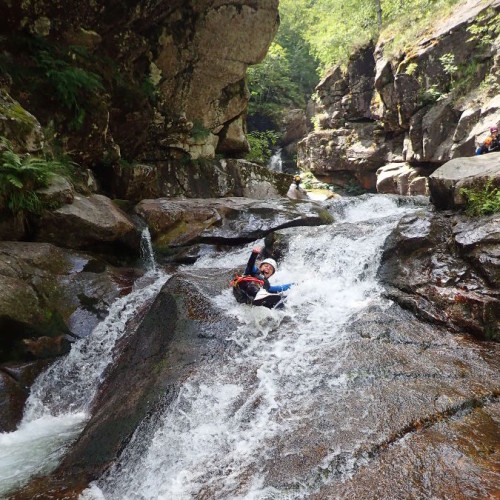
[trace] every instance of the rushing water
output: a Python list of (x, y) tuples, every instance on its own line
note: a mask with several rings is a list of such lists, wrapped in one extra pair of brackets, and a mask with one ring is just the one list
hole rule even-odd
[(270, 170), (272, 170), (276, 172), (282, 172), (283, 166), (282, 155), (282, 151), (280, 147), (271, 157), (268, 166)]
[[(395, 200), (385, 197), (372, 197), (344, 207), (337, 223), (330, 227), (291, 229), (290, 248), (276, 276), (276, 282), (294, 281), (284, 311), (273, 311), (236, 304), (229, 290), (214, 299), (218, 305), (239, 319), (240, 328), (227, 334), (233, 344), (221, 358), (204, 363), (181, 387), (177, 398), (164, 412), (147, 443), (137, 434), (114, 468), (85, 492), (83, 498), (129, 499), (252, 498), (290, 498), (267, 484), (273, 460), (288, 438), (304, 432), (304, 423), (321, 420), (322, 406), (317, 404), (319, 394), (329, 393), (332, 399), (349, 381), (345, 360), (348, 339), (344, 326), (349, 318), (373, 304), (386, 305), (375, 277), (384, 240), (402, 215), (414, 209), (410, 206), (398, 207)], [(234, 267), (243, 265), (249, 254), (249, 246), (227, 255), (211, 255), (197, 262), (196, 267)], [(322, 431), (333, 436), (336, 431), (332, 426)]]
[(74, 343), (70, 352), (67, 356), (57, 361), (38, 377), (31, 389), (22, 420), (16, 431), (8, 433), (0, 433), (0, 496), (6, 492), (25, 483), (30, 476), (48, 472), (56, 466), (67, 447), (78, 435), (89, 417), (88, 410), (103, 379), (103, 373), (113, 359), (115, 342), (126, 333), (128, 323), (146, 303), (150, 302), (158, 293), (167, 278), (165, 274), (156, 271), (153, 255), (148, 253), (146, 245), (145, 263), (150, 269), (143, 277), (136, 281), (133, 291), (128, 295), (117, 300), (111, 307), (107, 316), (94, 330), (89, 336)]
[(149, 271), (156, 272), (157, 268), (153, 249), (151, 235), (148, 227), (145, 227), (142, 232), (141, 237), (141, 241), (140, 246), (142, 259), (146, 265), (146, 266)]
[[(270, 310), (237, 304), (228, 289), (213, 297), (214, 305), (239, 322), (236, 330), (226, 332), (225, 348), (218, 357), (204, 357), (181, 384), (173, 402), (140, 426), (116, 463), (83, 493), (80, 500), (277, 499), (310, 498), (323, 488), (338, 487), (333, 481), (339, 477), (348, 492), (352, 475), (366, 464), (380, 446), (391, 446), (391, 454), (398, 448), (391, 443), (410, 423), (458, 408), (469, 395), (471, 387), (481, 395), (491, 392), (488, 381), (499, 377), (489, 368), (483, 351), (419, 323), (408, 315), (399, 326), (390, 312), (394, 307), (383, 296), (376, 274), (384, 241), (402, 216), (416, 209), (412, 202), (401, 206), (395, 197), (371, 196), (331, 204), (337, 220), (332, 226), (287, 229), (289, 248), (272, 283), (294, 281), (283, 310)], [(90, 401), (113, 354), (113, 346), (139, 302), (155, 295), (165, 278), (160, 278), (114, 305), (106, 323), (97, 328), (89, 341), (76, 344), (70, 355), (37, 381), (23, 421), (17, 432), (0, 436), (0, 448), (9, 450), (0, 469), (3, 489), (21, 482), (21, 476), (37, 471), (38, 461), (50, 468), (86, 420)], [(202, 274), (204, 268), (243, 268), (253, 244), (230, 252), (208, 251), (193, 267)], [(358, 489), (340, 498), (390, 498), (394, 470), (384, 469), (385, 483), (380, 473), (360, 494)], [(454, 451), (442, 461), (436, 453), (427, 460), (436, 477), (445, 477), (438, 464), (464, 460)], [(418, 498), (440, 497), (418, 483), (413, 491), (395, 497)], [(393, 462), (403, 470), (402, 485), (406, 487), (407, 472), (416, 466), (399, 455)], [(419, 464), (420, 458), (409, 447), (410, 438), (401, 440), (403, 451)], [(381, 481), (383, 492), (371, 496), (372, 488)], [(337, 498), (335, 489), (317, 498)], [(428, 475), (423, 479), (429, 486), (437, 480)], [(34, 439), (35, 450), (24, 445)], [(469, 497), (481, 489), (468, 488)], [(470, 475), (481, 478), (482, 469)]]

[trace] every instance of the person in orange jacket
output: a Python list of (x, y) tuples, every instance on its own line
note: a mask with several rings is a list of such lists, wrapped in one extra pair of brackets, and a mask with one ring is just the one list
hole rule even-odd
[(283, 299), (282, 293), (288, 290), (294, 283), (289, 283), (281, 285), (271, 285), (268, 280), (275, 272), (277, 268), (276, 261), (271, 258), (267, 258), (262, 261), (258, 267), (255, 265), (257, 257), (261, 253), (262, 248), (258, 246), (253, 248), (252, 252), (244, 272), (244, 276), (237, 276), (233, 283), (233, 292), (238, 302), (264, 306), (270, 308), (276, 307)]
[(499, 130), (497, 126), (491, 126), (490, 129), (490, 135), (484, 141), (477, 149), (475, 155), (480, 155), (496, 151), (500, 151), (500, 143)]

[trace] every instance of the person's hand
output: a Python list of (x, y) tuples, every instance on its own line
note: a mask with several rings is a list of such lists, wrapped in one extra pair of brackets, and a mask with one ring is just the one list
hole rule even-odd
[(252, 249), (252, 253), (260, 254), (262, 251), (262, 247), (260, 246), (256, 246)]

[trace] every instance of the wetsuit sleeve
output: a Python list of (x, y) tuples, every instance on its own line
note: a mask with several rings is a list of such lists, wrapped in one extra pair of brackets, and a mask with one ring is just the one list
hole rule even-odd
[(258, 270), (255, 264), (258, 254), (253, 252), (252, 253), (249, 259), (246, 267), (244, 273), (246, 275), (254, 275)]
[(286, 283), (288, 284), (278, 285), (271, 285), (268, 290), (269, 292), (273, 293), (277, 293), (286, 291), (295, 283)]

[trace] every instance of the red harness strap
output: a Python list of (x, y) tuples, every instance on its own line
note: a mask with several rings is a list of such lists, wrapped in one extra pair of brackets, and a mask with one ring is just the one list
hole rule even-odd
[(254, 282), (259, 285), (262, 286), (264, 285), (264, 281), (254, 277), (250, 276), (242, 276), (236, 275), (236, 278), (229, 283), (234, 287), (235, 287), (241, 282)]

